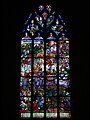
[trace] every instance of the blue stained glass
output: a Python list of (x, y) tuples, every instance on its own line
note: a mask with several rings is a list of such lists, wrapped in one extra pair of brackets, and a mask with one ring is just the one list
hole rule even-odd
[(47, 40), (55, 40), (56, 38), (52, 36), (52, 33), (50, 33), (50, 37), (47, 38)]
[(25, 29), (23, 29), (22, 31), (24, 34), (25, 30)]
[(25, 25), (27, 25), (29, 21), (30, 17), (31, 18), (32, 15), (31, 12), (26, 22), (25, 21)]
[(59, 15), (59, 18), (62, 19), (61, 15)]

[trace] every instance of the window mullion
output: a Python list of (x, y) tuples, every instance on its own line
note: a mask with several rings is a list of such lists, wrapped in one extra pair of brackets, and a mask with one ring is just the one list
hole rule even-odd
[[(46, 30), (45, 28), (44, 35), (44, 116), (46, 119), (46, 38), (47, 40), (46, 35)], [(46, 27), (46, 24), (45, 25)]]
[(33, 65), (34, 61), (34, 38), (32, 38), (32, 74), (31, 87), (31, 120), (33, 117), (33, 71), (34, 65), (33, 67), (34, 63)]

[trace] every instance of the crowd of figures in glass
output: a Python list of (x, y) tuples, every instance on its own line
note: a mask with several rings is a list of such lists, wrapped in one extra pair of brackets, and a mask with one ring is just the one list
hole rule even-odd
[(45, 118), (43, 117), (50, 118), (69, 118), (71, 117), (70, 94), (71, 96), (70, 87), (70, 77), (69, 73), (70, 69), (69, 62), (69, 40), (67, 37), (67, 31), (65, 25), (65, 23), (61, 16), (56, 13), (50, 5), (40, 5), (37, 10), (30, 14), (26, 22), (25, 23), (24, 28), (22, 32), (21, 47), (21, 63), (20, 84), (20, 117), (25, 118)]

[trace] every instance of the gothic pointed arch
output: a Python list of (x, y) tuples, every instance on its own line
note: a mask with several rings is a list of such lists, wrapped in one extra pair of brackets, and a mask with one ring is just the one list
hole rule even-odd
[(59, 15), (53, 10), (51, 5), (40, 5), (34, 13), (30, 13), (24, 25), (24, 29), (22, 30), (21, 47), (21, 63), (20, 84), (20, 117), (23, 118), (70, 118), (71, 116), (71, 109), (70, 100), (71, 96), (70, 85), (70, 78), (69, 51), (69, 39), (67, 35), (68, 33), (66, 27), (65, 21), (63, 19), (61, 15)]

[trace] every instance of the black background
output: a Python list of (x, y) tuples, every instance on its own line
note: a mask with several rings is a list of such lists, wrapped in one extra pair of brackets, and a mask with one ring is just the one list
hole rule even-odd
[(66, 25), (68, 29), (68, 33), (70, 37), (70, 48), (71, 54), (70, 52), (71, 69), (72, 97), (71, 95), (72, 101), (72, 119), (79, 120), (81, 120), (81, 116), (82, 117), (86, 119), (88, 117), (89, 111), (87, 110), (89, 102), (88, 101), (89, 92), (88, 91), (89, 86), (88, 81), (87, 75), (89, 74), (88, 68), (89, 62), (89, 58), (88, 60), (90, 50), (88, 49), (89, 43), (88, 32), (89, 34), (88, 26), (89, 20), (89, 0), (88, 1), (72, 0), (25, 0), (17, 0), (9, 1), (3, 0), (2, 7), (2, 34), (2, 61), (1, 65), (2, 65), (2, 107), (2, 120), (15, 120), (19, 120), (19, 112), (18, 114), (19, 106), (19, 81), (20, 61), (20, 41), (23, 27), (24, 29), (24, 24), (28, 17), (29, 13), (36, 9), (39, 5), (47, 2), (49, 4), (54, 8), (56, 12), (60, 13), (65, 21)]

